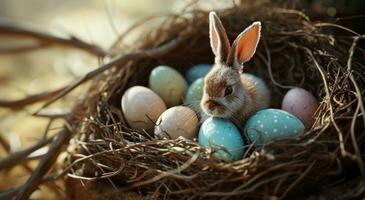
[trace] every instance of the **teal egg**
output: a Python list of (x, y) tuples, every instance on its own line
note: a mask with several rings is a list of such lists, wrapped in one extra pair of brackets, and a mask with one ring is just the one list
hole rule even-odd
[(204, 83), (204, 78), (200, 78), (196, 80), (189, 86), (186, 97), (186, 102), (191, 108), (195, 109), (199, 109), (200, 107), (200, 101), (203, 95)]
[(199, 64), (190, 68), (186, 73), (186, 79), (189, 84), (193, 83), (193, 82), (199, 78), (203, 77), (209, 72), (212, 67), (212, 64)]
[(267, 143), (271, 141), (276, 140), (287, 138), (292, 138), (297, 136), (304, 131), (305, 128), (303, 123), (299, 119), (293, 115), (285, 111), (278, 109), (265, 109), (258, 112), (248, 119), (246, 123), (244, 128), (244, 132), (252, 143), (259, 145)]
[(149, 79), (149, 87), (161, 97), (164, 101), (168, 107), (176, 106), (181, 104), (187, 90), (188, 85), (183, 76), (179, 72), (172, 68), (167, 66), (159, 66), (154, 68), (151, 73)]
[(222, 160), (229, 161), (233, 161), (242, 159), (244, 151), (244, 144), (243, 139), (239, 130), (233, 123), (228, 120), (219, 118), (211, 117), (204, 121), (200, 129), (198, 138), (199, 142), (203, 147), (212, 149), (214, 153), (213, 155), (218, 158)]

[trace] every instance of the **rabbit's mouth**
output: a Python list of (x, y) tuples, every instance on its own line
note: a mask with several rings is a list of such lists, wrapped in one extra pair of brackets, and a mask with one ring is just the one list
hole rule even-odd
[(227, 117), (225, 110), (226, 112), (225, 106), (216, 101), (212, 100), (209, 100), (204, 103), (204, 111), (205, 111), (207, 115), (215, 117), (219, 117), (223, 118)]
[(212, 110), (212, 111), (220, 107), (222, 105), (218, 102), (213, 100), (208, 100), (204, 103), (206, 108), (208, 108), (208, 110)]

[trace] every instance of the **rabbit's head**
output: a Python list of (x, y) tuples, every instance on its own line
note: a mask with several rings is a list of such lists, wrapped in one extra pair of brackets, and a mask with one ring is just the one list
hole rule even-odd
[(255, 52), (260, 36), (261, 25), (260, 22), (255, 22), (238, 35), (231, 47), (225, 30), (220, 20), (215, 12), (210, 12), (209, 16), (210, 42), (212, 50), (215, 56), (215, 63), (210, 72), (206, 75), (203, 96), (200, 104), (203, 111), (208, 115), (225, 118), (229, 118), (241, 108), (245, 103), (245, 99), (247, 96), (247, 91), (245, 91), (240, 80), (240, 76), (244, 63), (251, 59)]

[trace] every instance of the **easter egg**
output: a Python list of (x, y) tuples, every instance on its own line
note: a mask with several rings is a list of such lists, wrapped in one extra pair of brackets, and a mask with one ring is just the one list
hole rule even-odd
[(161, 114), (157, 121), (155, 128), (155, 137), (160, 138), (167, 137), (172, 139), (176, 139), (180, 136), (184, 137), (188, 139), (192, 139), (196, 137), (198, 131), (199, 121), (194, 111), (187, 107), (183, 106), (177, 106), (170, 108)]
[(149, 87), (159, 95), (164, 101), (168, 107), (170, 107), (181, 104), (182, 100), (185, 95), (188, 85), (184, 78), (179, 72), (172, 68), (167, 66), (159, 66), (154, 68), (151, 73), (149, 79)]
[(282, 102), (282, 109), (292, 114), (298, 118), (304, 123), (306, 127), (310, 127), (312, 126), (314, 122), (314, 118), (313, 116), (317, 109), (319, 105), (319, 103), (317, 100), (311, 93), (304, 89), (300, 88), (293, 88), (286, 93)]
[(200, 102), (203, 95), (204, 83), (204, 78), (200, 78), (196, 80), (189, 86), (186, 97), (186, 103), (194, 109), (199, 109), (200, 107)]
[(243, 139), (239, 130), (233, 123), (226, 119), (211, 117), (204, 121), (200, 129), (198, 138), (199, 142), (203, 147), (212, 149), (214, 153), (213, 155), (218, 158), (222, 160), (229, 161), (233, 161), (242, 159), (244, 151), (244, 143)]
[(189, 84), (193, 83), (193, 82), (199, 78), (204, 77), (210, 70), (212, 66), (212, 64), (199, 64), (190, 68), (186, 73), (186, 79)]
[(244, 134), (246, 134), (251, 142), (258, 145), (267, 143), (271, 141), (280, 139), (296, 137), (297, 136), (304, 131), (305, 128), (302, 122), (297, 118), (291, 114), (285, 111), (278, 109), (265, 109), (258, 112), (249, 118), (246, 123), (244, 129)]
[(166, 110), (166, 106), (162, 99), (154, 92), (148, 88), (141, 86), (135, 86), (128, 89), (124, 94), (121, 100), (122, 111), (129, 126), (134, 129), (139, 130), (153, 131), (155, 123), (160, 115)]

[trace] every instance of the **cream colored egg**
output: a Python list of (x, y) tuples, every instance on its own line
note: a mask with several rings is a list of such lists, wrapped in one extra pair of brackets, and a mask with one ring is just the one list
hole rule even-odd
[(188, 139), (196, 138), (199, 124), (198, 118), (193, 110), (187, 107), (183, 106), (176, 106), (169, 109), (162, 113), (162, 114), (157, 121), (157, 125), (155, 127), (155, 137), (160, 138), (167, 137), (173, 139), (177, 139), (180, 135)]
[(129, 126), (134, 129), (139, 130), (153, 131), (154, 126), (159, 116), (166, 110), (166, 106), (162, 99), (154, 92), (148, 88), (141, 86), (135, 86), (128, 89), (124, 94), (121, 101), (122, 109), (124, 115), (126, 119)]

